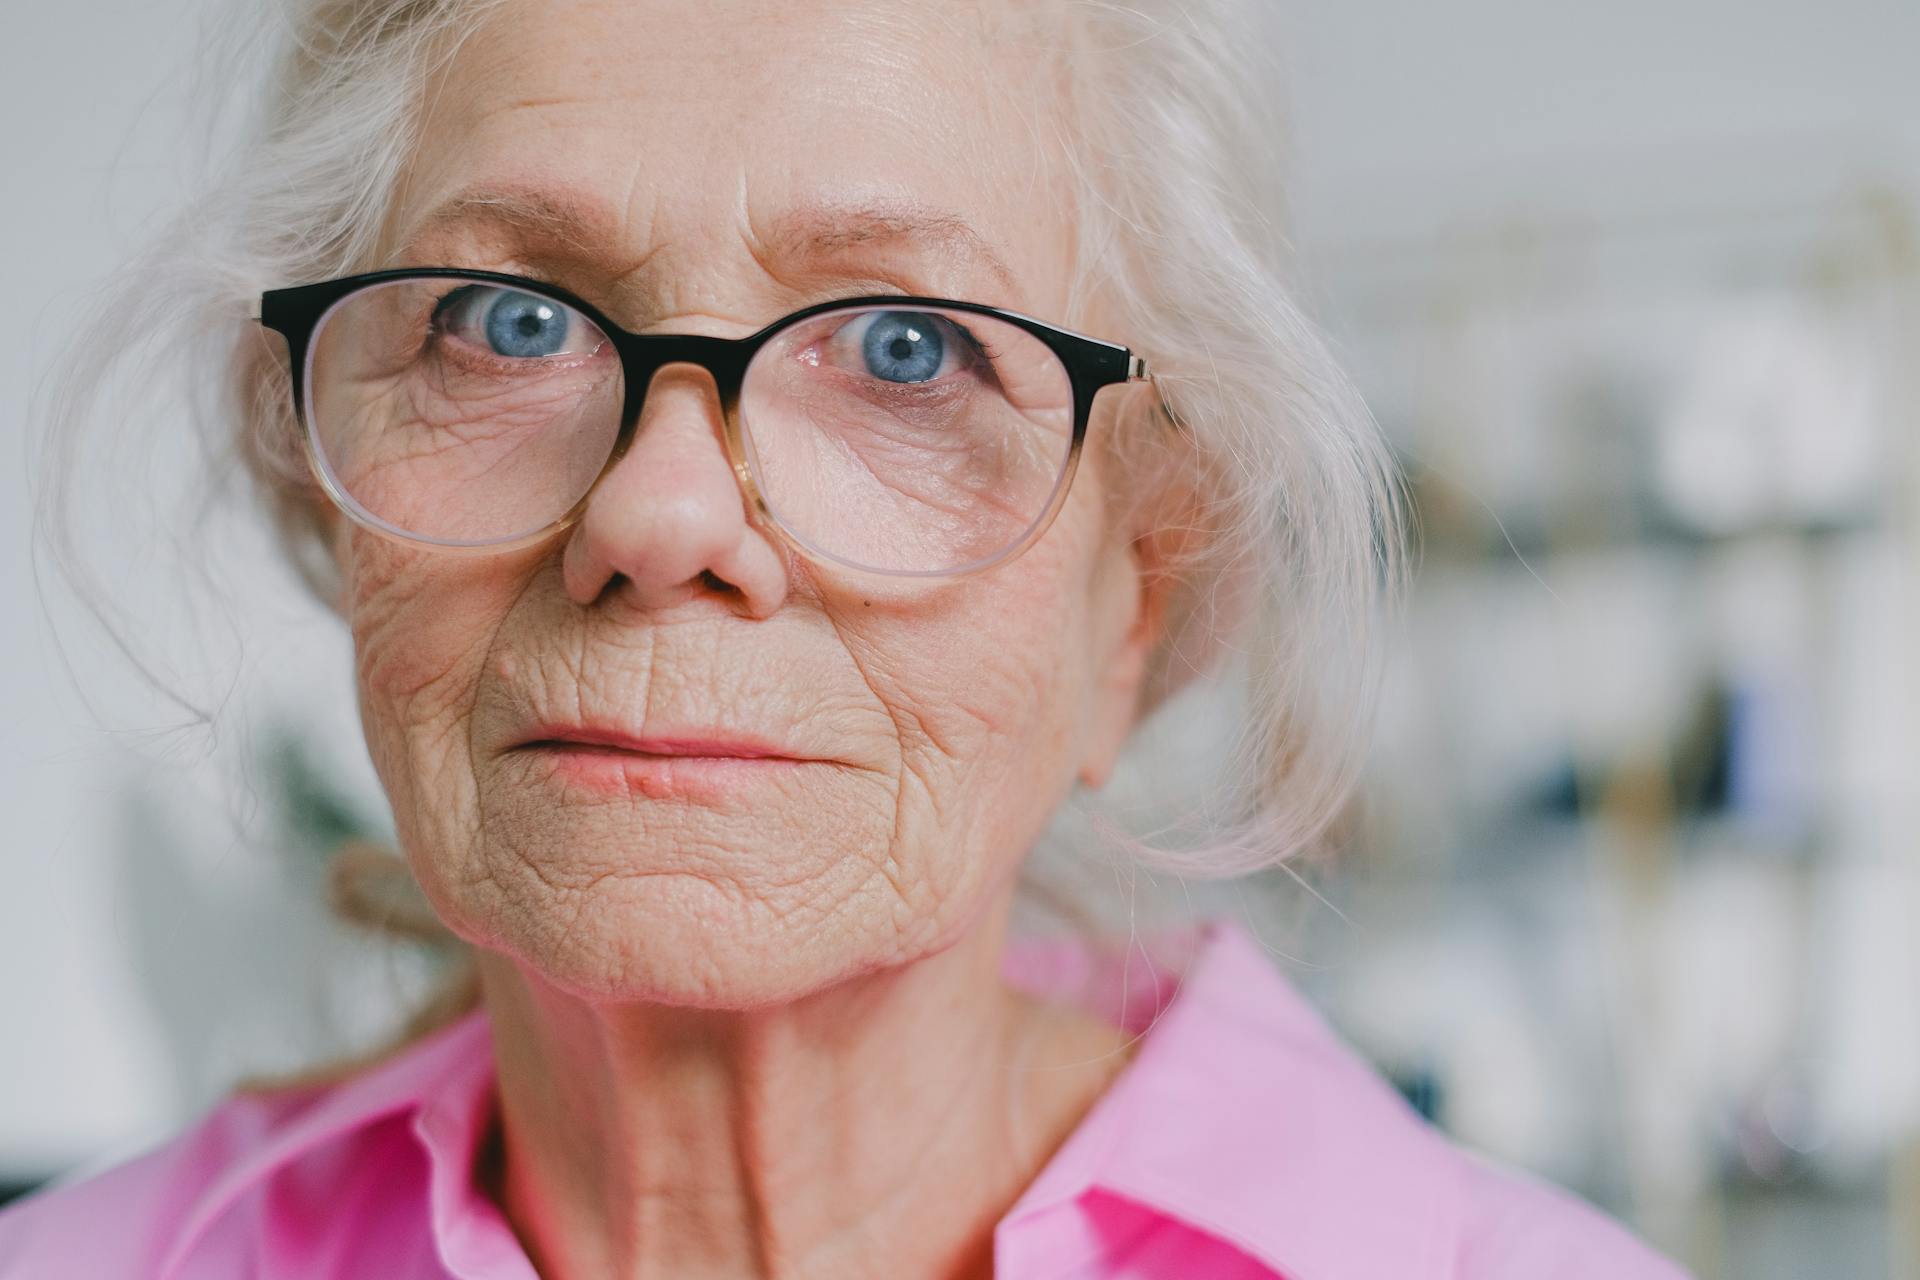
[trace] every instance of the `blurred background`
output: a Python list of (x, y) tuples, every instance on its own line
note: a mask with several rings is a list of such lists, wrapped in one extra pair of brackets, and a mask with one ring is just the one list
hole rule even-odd
[[(1294, 104), (1292, 225), (1308, 306), (1330, 330), (1407, 468), (1425, 541), (1411, 608), (1397, 630), (1374, 764), (1339, 857), (1307, 871), (1325, 906), (1280, 875), (1233, 890), (1301, 987), (1440, 1124), (1463, 1141), (1579, 1189), (1706, 1277), (1920, 1277), (1920, 843), (1915, 842), (1920, 443), (1920, 10), (1911, 0), (1616, 2), (1606, 6), (1273, 0)], [(129, 1153), (173, 1131), (243, 1074), (303, 1063), (374, 1036), (427, 987), (434, 961), (330, 921), (323, 861), (343, 838), (387, 829), (352, 709), (348, 646), (275, 566), (263, 533), (236, 523), (198, 587), (232, 602), (232, 614), (181, 616), (173, 548), (134, 512), (103, 512), (91, 554), (110, 570), (113, 606), (182, 665), (156, 674), (207, 693), (211, 730), (144, 684), (30, 554), (26, 425), (30, 396), (92, 283), (176, 202), (199, 140), (188, 112), (197, 3), (16, 6), (0, 48), (9, 198), (0, 209), (0, 427), (12, 448), (0, 533), (0, 797), (11, 826), (0, 890), (0, 1195)], [(150, 405), (156, 495), (200, 466), (160, 403)]]

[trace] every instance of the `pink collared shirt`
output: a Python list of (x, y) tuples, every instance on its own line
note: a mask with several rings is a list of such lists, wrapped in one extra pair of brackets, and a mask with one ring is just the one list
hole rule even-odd
[[(1327, 1028), (1241, 924), (1219, 917), (1179, 935), (1191, 948), (1179, 974), (1149, 968), (1137, 950), (1125, 966), (1102, 967), (1074, 940), (1015, 941), (1004, 962), (1007, 980), (1038, 995), (1073, 999), (1145, 1037), (1137, 1053), (995, 1228), (995, 1277), (1008, 1280), (1677, 1280), (1684, 1274), (1578, 1200), (1451, 1146)], [(232, 1095), (167, 1144), (102, 1173), (42, 1191), (0, 1211), (0, 1280), (538, 1280), (500, 1209), (475, 1186), (471, 1171), (494, 1109), (490, 1024), (480, 1010), (344, 1083), (273, 1095)]]

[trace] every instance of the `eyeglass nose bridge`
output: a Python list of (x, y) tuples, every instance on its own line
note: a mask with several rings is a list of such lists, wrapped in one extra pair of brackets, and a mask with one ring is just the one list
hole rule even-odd
[(624, 386), (620, 426), (604, 470), (611, 470), (632, 447), (650, 387), (660, 370), (670, 365), (687, 364), (704, 369), (714, 381), (721, 409), (723, 435), (728, 461), (744, 496), (762, 519), (772, 522), (772, 515), (748, 464), (739, 413), (739, 403), (748, 366), (761, 344), (761, 334), (736, 339), (684, 334), (636, 334), (620, 329), (609, 335), (621, 361)]
[(735, 415), (747, 368), (757, 344), (751, 340), (719, 338), (705, 335), (637, 334), (623, 333), (612, 335), (622, 366), (624, 385), (621, 438), (623, 447), (637, 420), (654, 377), (666, 365), (686, 363), (704, 368), (714, 380), (723, 410), (731, 420)]

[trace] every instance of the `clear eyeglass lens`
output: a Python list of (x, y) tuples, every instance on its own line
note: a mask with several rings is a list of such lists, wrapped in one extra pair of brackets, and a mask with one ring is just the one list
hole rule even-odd
[(445, 544), (495, 544), (537, 532), (564, 516), (592, 486), (616, 443), (623, 400), (622, 368), (617, 352), (603, 332), (582, 314), (557, 300), (484, 281), (425, 277), (387, 282), (355, 292), (335, 305), (316, 328), (308, 358), (306, 400), (316, 451), (337, 492), (371, 518), (404, 535)]
[(861, 307), (810, 316), (773, 336), (748, 366), (739, 405), (749, 466), (771, 514), (803, 545), (845, 563), (880, 572), (941, 574), (989, 563), (1022, 541), (1050, 507), (1071, 455), (1074, 418), (1071, 378), (1047, 344), (1013, 324), (970, 311)]

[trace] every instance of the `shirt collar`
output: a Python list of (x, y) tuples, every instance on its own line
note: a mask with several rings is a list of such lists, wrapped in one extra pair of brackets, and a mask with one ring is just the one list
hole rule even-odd
[[(159, 1270), (161, 1280), (173, 1278), (215, 1221), (245, 1194), (306, 1153), (351, 1136), (392, 1116), (407, 1115), (427, 1146), (432, 1172), (428, 1191), (443, 1255), (446, 1249), (442, 1226), (456, 1226), (460, 1219), (449, 1211), (453, 1204), (479, 1197), (459, 1197), (480, 1134), (461, 1130), (454, 1117), (481, 1114), (493, 1079), (489, 1027), (483, 1011), (475, 1011), (423, 1038), (403, 1052), (338, 1084), (271, 1093), (235, 1095), (225, 1106), (259, 1113), (265, 1136), (202, 1188), (185, 1214)], [(464, 1143), (469, 1163), (457, 1177), (449, 1172), (445, 1162)]]
[[(1436, 1277), (1450, 1275), (1464, 1193), (1446, 1144), (1377, 1073), (1345, 1046), (1284, 978), (1265, 949), (1237, 921), (1223, 917), (1161, 935), (1151, 955), (1129, 955), (1119, 989), (1132, 997), (1133, 1008), (1108, 1003), (1104, 1011), (1133, 1031), (1152, 1027), (1135, 1055), (1004, 1218), (996, 1233), (996, 1265), (1005, 1274), (1026, 1274), (1022, 1259), (1048, 1250), (1057, 1265), (1059, 1240), (1071, 1237), (1093, 1193), (1106, 1193), (1230, 1245), (1288, 1280), (1327, 1280), (1351, 1276)], [(1174, 954), (1187, 943), (1191, 957), (1177, 974), (1156, 965), (1151, 956)], [(1041, 992), (1063, 986), (1057, 967), (1028, 979)], [(1071, 976), (1064, 985), (1088, 976), (1115, 990), (1113, 970)], [(1101, 1242), (1089, 1231), (1082, 1248), (1096, 1252)]]
[[(1003, 966), (1008, 980), (1036, 994), (1073, 1000), (1145, 1037), (1136, 1054), (999, 1223), (995, 1235), (996, 1271), (1012, 1276), (1031, 1273), (1022, 1262), (1042, 1240), (1055, 1252), (1092, 1193), (1106, 1193), (1232, 1246), (1289, 1280), (1329, 1280), (1350, 1275), (1441, 1276), (1453, 1255), (1462, 1192), (1442, 1141), (1375, 1072), (1339, 1041), (1242, 925), (1223, 917), (1156, 935), (1152, 945), (1103, 962), (1073, 939), (1014, 941)], [(426, 1208), (441, 1260), (453, 1276), (538, 1280), (501, 1212), (472, 1183), (475, 1157), (492, 1115), (494, 1068), (487, 1014), (477, 1009), (396, 1056), (335, 1086), (263, 1098), (258, 1106), (279, 1116), (264, 1139), (194, 1197), (159, 1274), (173, 1277), (217, 1217), (248, 1191), (303, 1154), (389, 1118), (404, 1117), (427, 1154)], [(1184, 953), (1181, 966), (1160, 963)]]

